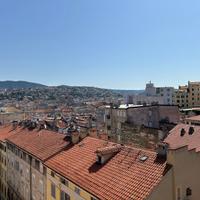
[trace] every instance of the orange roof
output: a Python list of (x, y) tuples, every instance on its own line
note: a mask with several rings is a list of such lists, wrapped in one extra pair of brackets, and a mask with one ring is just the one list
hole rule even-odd
[[(178, 149), (184, 147), (188, 147), (188, 150), (193, 150), (194, 148), (196, 152), (199, 152), (200, 150), (200, 126), (192, 126), (185, 124), (178, 124), (175, 128), (171, 130), (169, 135), (168, 136), (164, 141), (165, 143), (169, 144), (169, 148), (172, 149)], [(192, 133), (190, 136), (189, 132), (190, 127), (193, 127), (194, 129), (193, 135)], [(185, 131), (183, 135), (181, 137), (181, 130), (183, 130)]]
[[(90, 137), (87, 137), (80, 143), (68, 149), (63, 151), (46, 161), (45, 165), (59, 174), (73, 182), (91, 194), (103, 200), (127, 200), (131, 199), (138, 200), (144, 200), (150, 194), (152, 190), (161, 180), (164, 175), (167, 165), (165, 161), (164, 162), (158, 161), (156, 153), (125, 146), (123, 146), (120, 152), (115, 154), (108, 162), (102, 165), (96, 163), (96, 150), (103, 147), (112, 145), (114, 144), (106, 141)], [(144, 155), (149, 158), (145, 161), (141, 161), (140, 157)]]
[(200, 121), (200, 115), (196, 115), (198, 116), (194, 116), (187, 118), (186, 119), (186, 120), (193, 121)]
[(12, 126), (10, 125), (6, 125), (4, 126), (0, 126), (0, 141), (3, 141), (7, 138), (14, 134), (14, 132), (12, 130)]
[(64, 148), (70, 143), (64, 140), (65, 135), (50, 131), (46, 130), (41, 130), (39, 131), (35, 129), (31, 131), (27, 129), (18, 128), (14, 132), (17, 133), (7, 138), (7, 142), (8, 141), (23, 149), (34, 156), (43, 161), (47, 159)]

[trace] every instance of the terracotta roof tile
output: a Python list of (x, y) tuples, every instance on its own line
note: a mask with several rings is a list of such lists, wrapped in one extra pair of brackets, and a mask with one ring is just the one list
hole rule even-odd
[(27, 129), (17, 128), (18, 129), (14, 130), (15, 134), (7, 138), (7, 142), (8, 141), (23, 149), (33, 155), (39, 159), (43, 161), (47, 159), (64, 148), (70, 143), (64, 140), (65, 135), (64, 135), (54, 132), (46, 130), (41, 130), (39, 131), (35, 129), (31, 131)]
[(200, 121), (200, 115), (196, 115), (198, 116), (194, 116), (187, 118), (186, 119), (186, 120), (193, 121)]
[(11, 125), (7, 125), (3, 126), (0, 126), (0, 141), (3, 141), (7, 138), (13, 135), (14, 135), (15, 132), (11, 130), (13, 130)]
[[(158, 162), (156, 153), (125, 146), (106, 163), (102, 165), (96, 163), (96, 150), (103, 147), (113, 145), (113, 143), (108, 143), (102, 140), (89, 137), (87, 137), (80, 143), (68, 149), (63, 151), (45, 162), (48, 167), (65, 177), (100, 199), (107, 200), (128, 200), (132, 199), (137, 200), (145, 200), (155, 186), (159, 183), (162, 178), (166, 168), (166, 162)], [(149, 158), (145, 161), (141, 161), (140, 157), (144, 155)]]
[[(178, 124), (175, 128), (171, 130), (169, 135), (168, 136), (164, 141), (165, 143), (169, 144), (169, 148), (172, 149), (178, 149), (183, 147), (187, 147), (189, 151), (195, 149), (196, 152), (199, 152), (200, 150), (200, 126), (193, 126), (185, 124)], [(194, 129), (194, 131), (190, 136), (189, 131), (190, 127), (193, 127)], [(181, 137), (181, 130), (184, 130), (184, 133)]]

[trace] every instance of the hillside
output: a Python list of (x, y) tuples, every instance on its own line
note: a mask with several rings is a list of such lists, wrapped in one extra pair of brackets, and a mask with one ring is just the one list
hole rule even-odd
[(115, 93), (125, 96), (129, 95), (133, 95), (140, 94), (144, 92), (144, 90), (121, 90), (113, 89), (112, 91)]
[(26, 100), (33, 101), (40, 101), (48, 103), (55, 102), (58, 104), (65, 102), (69, 105), (73, 105), (77, 102), (81, 102), (89, 100), (101, 100), (117, 99), (125, 97), (128, 95), (137, 94), (143, 92), (140, 90), (122, 90), (104, 89), (95, 87), (81, 86), (69, 86), (65, 85), (57, 86), (46, 86), (41, 84), (24, 81), (0, 81), (0, 89), (10, 89), (0, 94), (0, 100), (9, 101), (22, 101)]
[(0, 81), (0, 89), (20, 89), (35, 88), (43, 88), (47, 86), (41, 84), (35, 83), (24, 81)]

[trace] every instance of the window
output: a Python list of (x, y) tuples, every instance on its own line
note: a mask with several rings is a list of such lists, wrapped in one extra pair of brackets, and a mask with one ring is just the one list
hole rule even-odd
[(80, 194), (80, 189), (77, 187), (75, 187), (75, 194), (76, 192), (79, 196)]
[(60, 182), (68, 187), (69, 184), (68, 181), (63, 178), (60, 178)]
[(35, 174), (32, 174), (32, 181), (34, 185), (35, 182)]
[(51, 171), (51, 176), (54, 177), (55, 177), (55, 175), (53, 171)]
[(39, 182), (39, 189), (40, 193), (43, 193), (43, 181), (41, 179)]
[(111, 126), (109, 124), (107, 127), (108, 130), (111, 130)]
[(153, 111), (149, 110), (149, 116), (152, 116), (152, 112)]
[(56, 189), (55, 184), (51, 183), (51, 196), (55, 198), (56, 196)]
[(15, 168), (18, 172), (19, 170), (19, 162), (17, 161), (15, 161)]
[(107, 115), (106, 118), (109, 119), (110, 119), (110, 115)]
[(70, 198), (69, 194), (65, 193), (66, 192), (61, 191), (60, 200), (70, 200)]
[(27, 153), (23, 152), (22, 158), (25, 162), (26, 160), (26, 154)]
[(39, 172), (40, 162), (38, 160), (35, 160), (35, 167)]
[(92, 197), (89, 199), (94, 200), (98, 200), (96, 198)]
[(192, 196), (192, 190), (189, 188), (187, 188), (186, 191), (186, 196)]

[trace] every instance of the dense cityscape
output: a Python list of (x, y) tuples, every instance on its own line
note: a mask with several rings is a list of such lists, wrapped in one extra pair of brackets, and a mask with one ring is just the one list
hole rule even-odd
[(176, 0), (161, 1), (157, 0), (127, 0), (123, 1), (119, 0), (34, 0), (30, 1), (18, 0), (0, 0), (0, 200), (200, 200), (200, 66), (200, 1)]
[[(198, 173), (198, 168), (194, 167), (194, 163), (198, 163), (198, 151), (200, 143), (198, 133), (200, 125), (200, 82), (193, 82), (189, 81), (187, 85), (176, 88), (170, 87), (155, 87), (152, 82), (147, 83), (144, 90), (131, 92), (108, 90), (96, 88), (62, 86), (58, 87), (36, 86), (32, 85), (28, 88), (2, 88), (0, 97), (1, 101), (0, 126), (0, 173), (0, 189), (1, 199), (62, 199), (66, 200), (75, 199), (86, 199), (90, 200), (105, 199), (146, 199), (150, 200), (163, 199), (166, 191), (167, 199), (173, 199), (173, 195), (182, 195), (185, 199), (198, 198), (198, 186), (194, 181)], [(190, 167), (193, 171), (188, 178), (186, 171), (190, 169)], [(124, 192), (119, 193), (118, 186)], [(182, 163), (187, 163), (184, 167)], [(181, 181), (181, 189), (179, 186)]]

